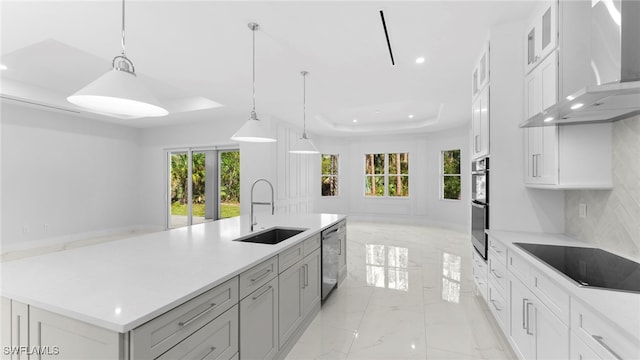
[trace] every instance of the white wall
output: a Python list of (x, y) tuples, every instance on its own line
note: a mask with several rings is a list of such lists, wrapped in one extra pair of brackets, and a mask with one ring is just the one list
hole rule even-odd
[(112, 231), (122, 232), (132, 230), (140, 223), (139, 184), (137, 180), (140, 176), (139, 135), (138, 130), (54, 112), (4, 103), (1, 112), (1, 140), (2, 194), (1, 243), (3, 251), (25, 248), (38, 244), (72, 240), (80, 237), (105, 235)]
[[(469, 138), (469, 127), (465, 126), (436, 133), (416, 136), (412, 135), (397, 135), (378, 137), (318, 138), (317, 144), (320, 151), (329, 154), (339, 154), (338, 197), (319, 197), (317, 211), (322, 212), (337, 212), (365, 218), (383, 218), (388, 221), (431, 224), (467, 230), (469, 225), (469, 176), (464, 165), (462, 169), (462, 199), (458, 201), (440, 200), (440, 186), (441, 150), (461, 149), (462, 164), (469, 164), (469, 158), (467, 153)], [(395, 153), (398, 152), (409, 152), (409, 198), (372, 198), (364, 196), (364, 156), (368, 153)], [(320, 177), (318, 173), (317, 187), (319, 191)]]
[(524, 27), (520, 23), (492, 27), (490, 34), (490, 155), (491, 159), (490, 182), (490, 227), (494, 229), (523, 231), (559, 233), (564, 232), (564, 191), (540, 190), (525, 188), (523, 164), (525, 159), (523, 145), (524, 133), (518, 124), (524, 121), (523, 62), (524, 51), (523, 36)]
[[(205, 146), (238, 146), (240, 150), (241, 214), (249, 214), (251, 185), (259, 178), (265, 178), (273, 184), (276, 200), (276, 211), (280, 213), (285, 212), (313, 212), (316, 197), (311, 194), (312, 189), (310, 185), (314, 161), (319, 162), (318, 155), (311, 156), (289, 154), (288, 150), (300, 136), (300, 131), (280, 121), (271, 119), (267, 116), (260, 116), (261, 120), (277, 135), (278, 143), (234, 143), (229, 139), (242, 123), (237, 121), (217, 122), (210, 121), (184, 125), (146, 129), (142, 130), (142, 144), (141, 149), (143, 186), (141, 196), (143, 213), (142, 220), (147, 228), (164, 229), (166, 214), (166, 162), (165, 155), (166, 149)], [(255, 201), (270, 201), (270, 190), (266, 183), (258, 183), (255, 188)], [(270, 211), (269, 206), (255, 206), (256, 213), (266, 213)]]

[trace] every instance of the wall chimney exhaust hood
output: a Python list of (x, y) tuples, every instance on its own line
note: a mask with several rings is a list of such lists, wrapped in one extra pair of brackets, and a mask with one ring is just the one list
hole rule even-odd
[[(561, 99), (553, 106), (521, 123), (519, 127), (531, 127), (553, 125), (565, 125), (617, 121), (640, 114), (640, 1), (630, 0), (592, 0), (590, 34), (583, 34), (590, 37), (590, 73), (585, 75), (587, 86)], [(562, 77), (561, 70), (558, 75)]]

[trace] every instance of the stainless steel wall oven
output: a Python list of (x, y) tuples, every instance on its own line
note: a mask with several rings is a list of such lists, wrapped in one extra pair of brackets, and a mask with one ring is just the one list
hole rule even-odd
[(472, 179), (471, 183), (472, 187), (471, 212), (471, 237), (472, 243), (476, 251), (486, 260), (487, 258), (487, 236), (484, 231), (489, 228), (489, 158), (485, 157), (472, 162)]

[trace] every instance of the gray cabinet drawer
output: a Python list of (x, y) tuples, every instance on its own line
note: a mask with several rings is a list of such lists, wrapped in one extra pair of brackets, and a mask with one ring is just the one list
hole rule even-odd
[(319, 248), (321, 243), (321, 234), (319, 233), (317, 234), (312, 236), (304, 241), (303, 244), (304, 256), (311, 254), (314, 250)]
[(203, 360), (230, 360), (238, 351), (238, 306), (236, 305), (198, 330), (171, 349), (156, 359), (160, 360), (194, 359)]
[(238, 277), (234, 277), (222, 284), (200, 295), (140, 326), (132, 331), (132, 342), (131, 346), (133, 359), (154, 359), (168, 350), (192, 334), (197, 330), (233, 306), (238, 303)]
[(299, 243), (299, 244), (289, 249), (285, 250), (278, 255), (279, 273), (284, 271), (299, 261), (303, 259), (304, 255), (303, 247), (303, 243)]
[(277, 276), (278, 260), (278, 256), (275, 256), (245, 271), (239, 276), (240, 296), (241, 300), (248, 295)]

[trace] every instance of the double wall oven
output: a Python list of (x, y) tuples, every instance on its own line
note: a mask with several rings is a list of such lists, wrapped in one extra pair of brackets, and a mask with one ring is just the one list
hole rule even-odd
[(472, 179), (471, 183), (472, 187), (471, 212), (471, 235), (472, 243), (476, 251), (486, 260), (487, 258), (487, 236), (484, 231), (489, 228), (489, 157), (484, 157), (472, 162)]

